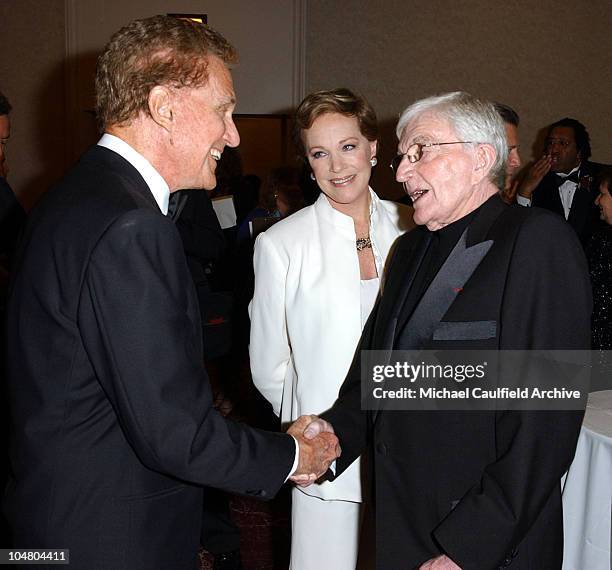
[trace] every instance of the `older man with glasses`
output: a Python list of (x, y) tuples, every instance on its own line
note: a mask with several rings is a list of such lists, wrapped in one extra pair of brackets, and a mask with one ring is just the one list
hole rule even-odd
[[(418, 101), (404, 111), (397, 127), (399, 153), (391, 165), (414, 204), (414, 220), (420, 227), (397, 239), (380, 297), (362, 335), (360, 350), (469, 350), (589, 349), (591, 297), (587, 270), (582, 249), (573, 231), (559, 217), (540, 209), (505, 205), (498, 192), (504, 185), (508, 148), (503, 124), (493, 105), (461, 91)], [(486, 570), (510, 565), (514, 568), (560, 568), (562, 556), (562, 519), (559, 481), (572, 459), (582, 417), (582, 411), (468, 410), (459, 406), (435, 411), (425, 408), (408, 410), (386, 403), (369, 411), (362, 410), (362, 361), (357, 355), (333, 408), (307, 426), (305, 435), (334, 430), (344, 450), (334, 472), (337, 477), (367, 445), (371, 445), (374, 464), (377, 560), (377, 568), (463, 569)]]

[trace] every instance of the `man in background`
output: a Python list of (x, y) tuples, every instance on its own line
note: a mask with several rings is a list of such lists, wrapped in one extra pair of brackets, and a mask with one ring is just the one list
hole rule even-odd
[(25, 213), (8, 183), (7, 178), (9, 169), (6, 154), (6, 149), (10, 136), (11, 126), (9, 114), (12, 108), (7, 98), (0, 91), (0, 255), (8, 256), (14, 248), (17, 237), (25, 219)]
[[(0, 366), (0, 401), (0, 448), (2, 452), (2, 458), (0, 470), (0, 489), (4, 489), (5, 484), (8, 476), (6, 451), (8, 447), (8, 415), (5, 380), (4, 323), (5, 315), (5, 305), (10, 269), (10, 261), (13, 254), (16, 241), (25, 220), (25, 212), (7, 181), (8, 167), (6, 156), (6, 149), (9, 140), (11, 127), (9, 114), (12, 108), (4, 94), (0, 91), (0, 319), (1, 327), (0, 337), (2, 344)], [(0, 548), (5, 548), (9, 546), (9, 531), (4, 516), (0, 513)]]
[(589, 161), (591, 154), (590, 137), (584, 125), (575, 119), (563, 118), (549, 127), (545, 143), (545, 153), (530, 169), (518, 190), (517, 201), (524, 206), (538, 206), (562, 215), (575, 231), (585, 246), (598, 220), (598, 210), (594, 203), (598, 193), (597, 178), (601, 165)]
[(518, 114), (510, 106), (497, 102), (493, 105), (503, 121), (505, 129), (508, 147), (508, 155), (506, 165), (506, 175), (504, 188), (501, 193), (503, 200), (510, 204), (515, 203), (518, 186), (517, 175), (521, 164), (521, 160), (519, 152), (519, 147), (518, 128), (520, 120)]

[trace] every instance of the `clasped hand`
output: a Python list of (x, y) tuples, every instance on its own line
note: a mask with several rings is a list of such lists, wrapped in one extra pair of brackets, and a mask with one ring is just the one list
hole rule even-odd
[(291, 477), (291, 481), (301, 486), (308, 486), (325, 474), (331, 463), (340, 456), (341, 450), (338, 440), (331, 425), (318, 417), (305, 415), (298, 418), (289, 428), (286, 432), (297, 439), (299, 447), (299, 458), (298, 467)]

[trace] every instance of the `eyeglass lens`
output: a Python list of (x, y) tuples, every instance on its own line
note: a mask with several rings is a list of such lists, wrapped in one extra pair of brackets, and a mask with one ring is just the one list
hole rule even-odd
[(410, 163), (415, 163), (419, 161), (422, 157), (423, 150), (422, 152), (423, 145), (419, 143), (414, 143), (408, 148), (406, 153), (398, 154), (393, 158), (391, 162), (390, 166), (395, 172), (399, 168), (400, 164), (405, 156), (407, 157)]

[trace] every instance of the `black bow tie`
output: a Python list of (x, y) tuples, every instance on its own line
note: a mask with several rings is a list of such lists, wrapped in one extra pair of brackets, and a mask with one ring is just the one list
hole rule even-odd
[(186, 203), (188, 198), (188, 194), (178, 191), (180, 192), (175, 192), (170, 195), (169, 199), (167, 217), (168, 217), (175, 221), (179, 218), (182, 211)]
[(579, 173), (580, 172), (576, 171), (574, 172), (568, 176), (563, 177), (557, 174), (553, 175), (555, 176), (554, 180), (558, 188), (566, 182), (569, 181), (576, 183), (577, 185), (579, 181)]

